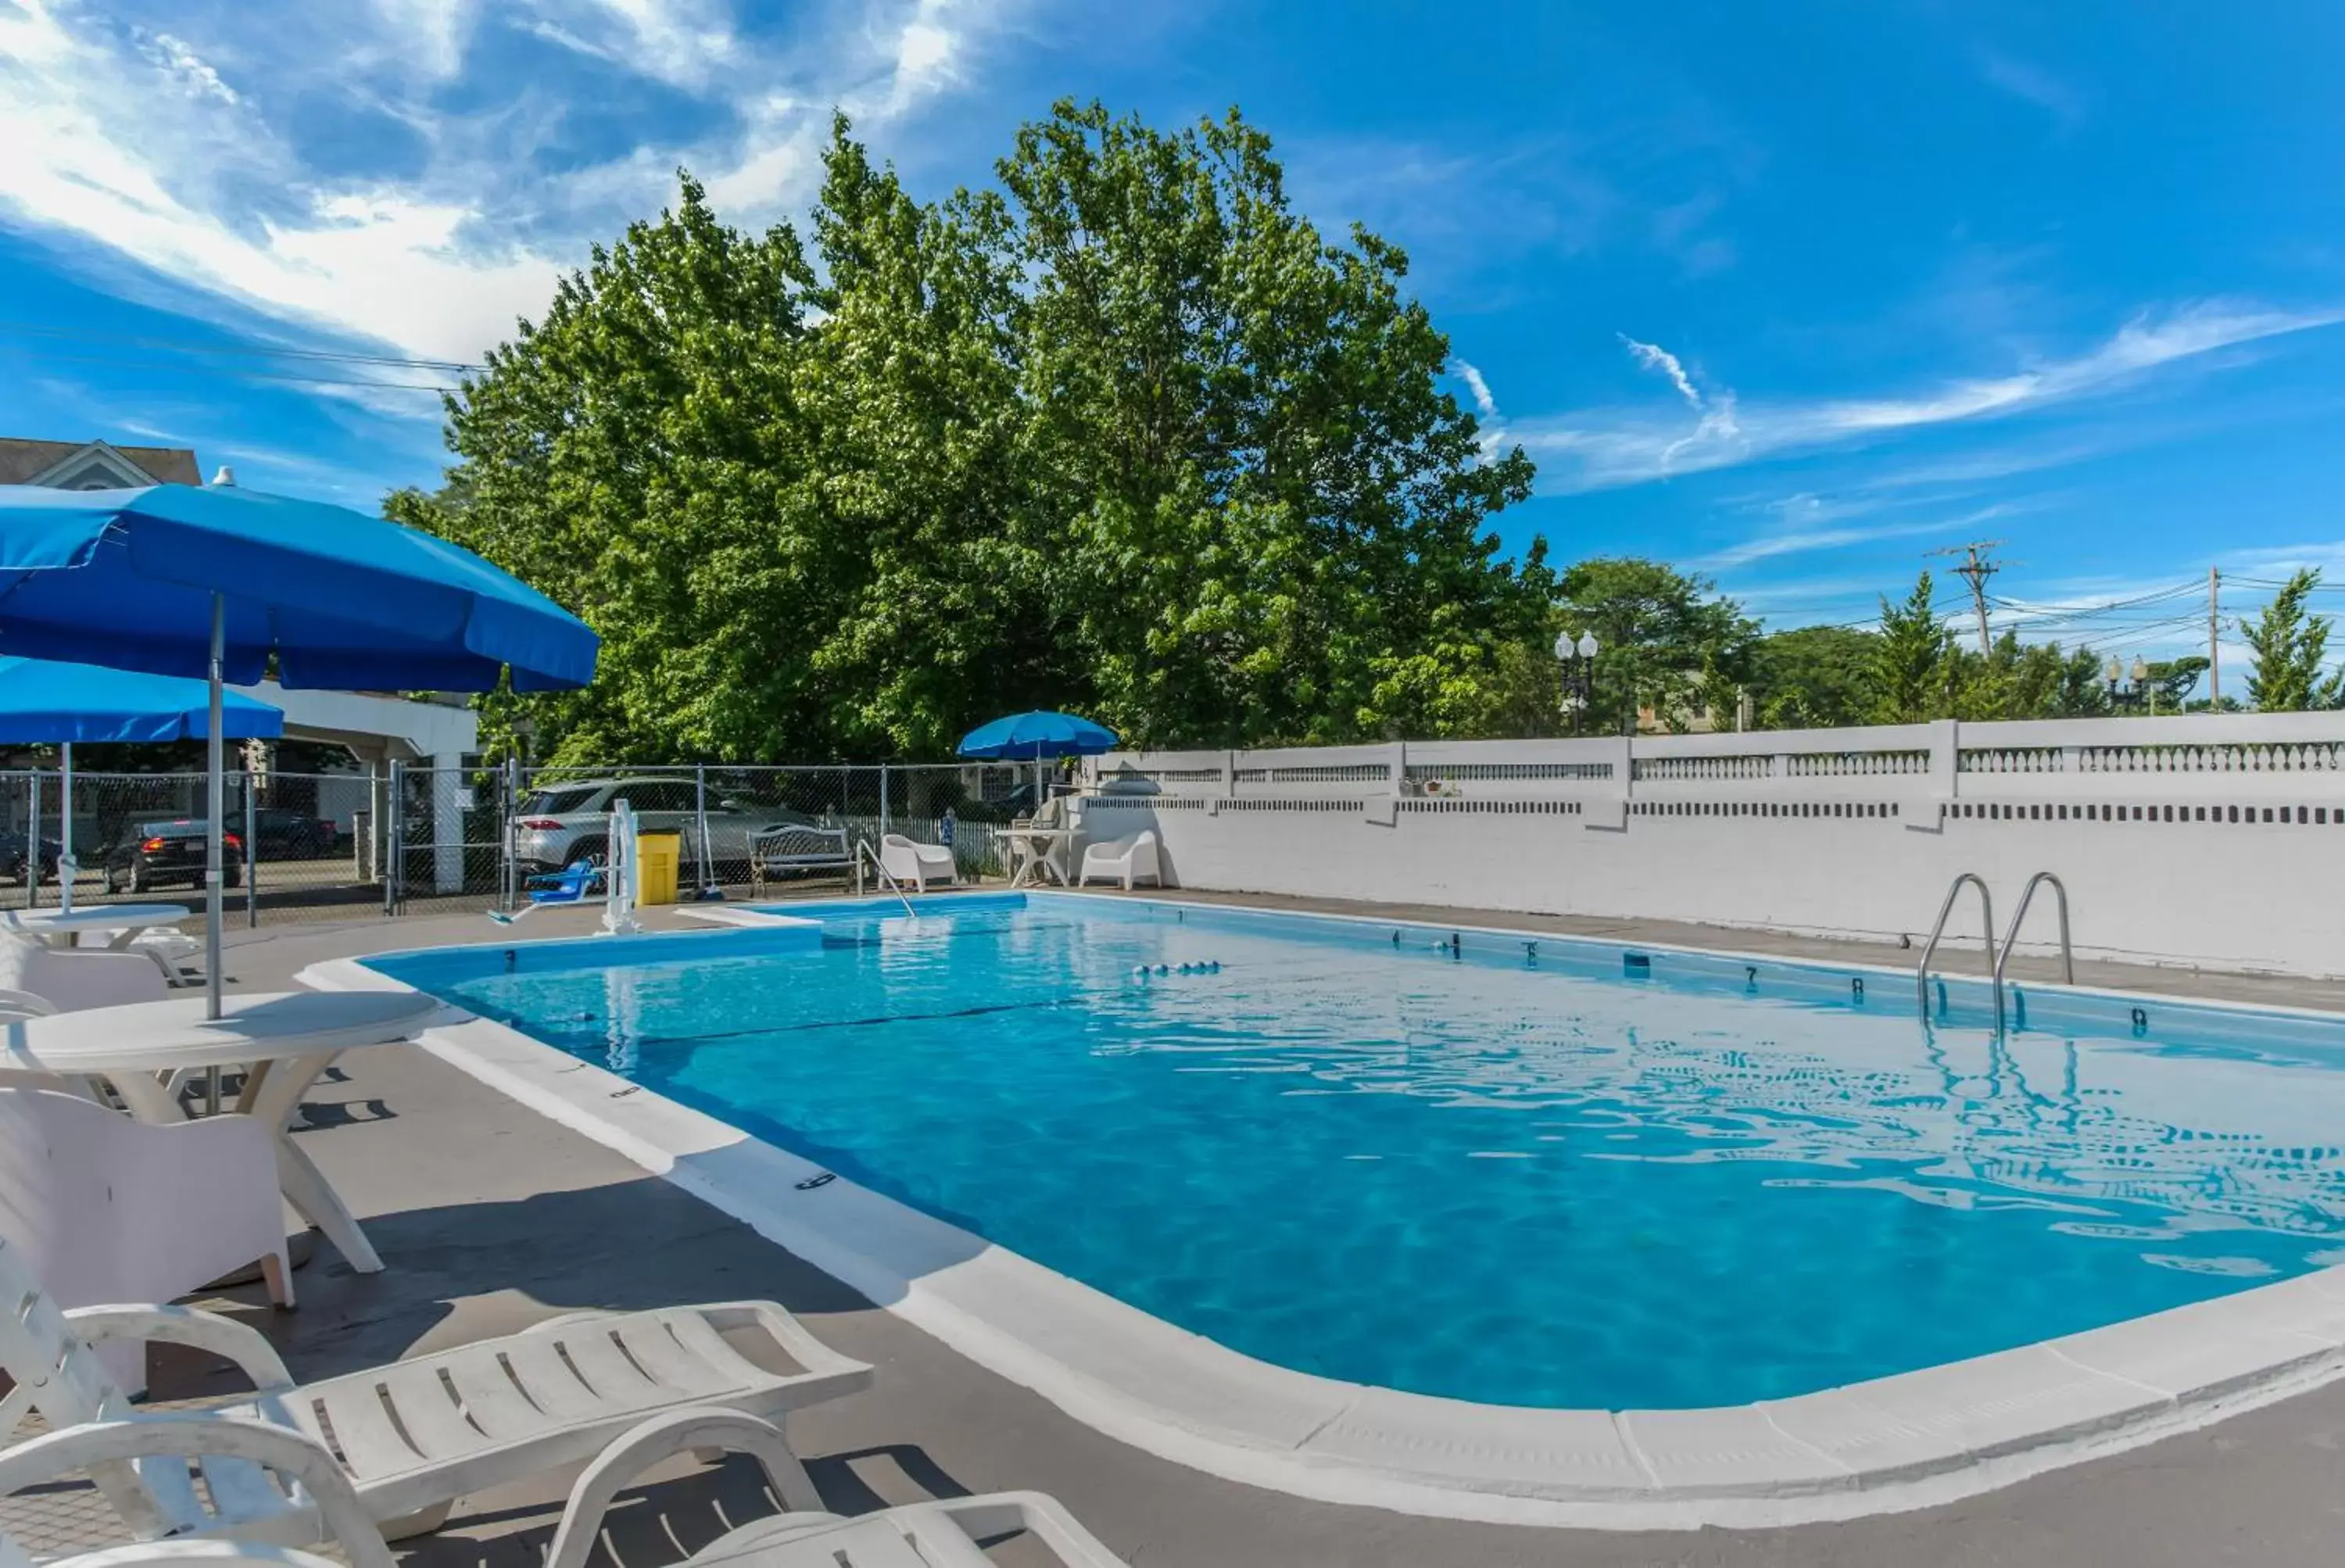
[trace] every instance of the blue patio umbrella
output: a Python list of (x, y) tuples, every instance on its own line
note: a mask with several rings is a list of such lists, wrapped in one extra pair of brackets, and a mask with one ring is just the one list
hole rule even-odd
[[(592, 680), (598, 643), (593, 631), (543, 596), (463, 549), (417, 531), (332, 505), (237, 489), (168, 485), (79, 492), (0, 485), (0, 654), (74, 659), (152, 674), (207, 677), (210, 714), (222, 713), (224, 683), (252, 684), (271, 670), (287, 688), (489, 690), (507, 677), (520, 692), (576, 687)], [(223, 720), (208, 724), (211, 814), (207, 875), (211, 1013), (218, 1013)]]
[(1096, 755), (1114, 749), (1121, 743), (1115, 732), (1091, 721), (1066, 713), (1037, 710), (1000, 718), (967, 734), (959, 744), (959, 756), (993, 759), (1038, 760), (1062, 757)]
[[(205, 680), (151, 675), (98, 666), (0, 656), (0, 744), (72, 744), (77, 742), (164, 742), (205, 738), (208, 732), (209, 687)], [(284, 732), (281, 710), (235, 692), (222, 693), (224, 732), (227, 738), (276, 738)]]
[[(75, 742), (164, 742), (208, 736), (210, 694), (208, 682), (63, 662), (0, 656), (0, 744), (57, 744), (61, 747), (63, 797), (60, 840), (60, 892), (63, 907), (71, 910), (77, 866), (73, 855), (72, 748)], [(222, 694), (223, 732), (227, 738), (274, 738), (283, 733), (281, 710), (238, 694)], [(39, 856), (37, 820), (28, 831), (27, 865), (36, 866)]]
[(967, 734), (957, 749), (962, 757), (1009, 761), (1032, 760), (1036, 765), (1036, 807), (1042, 803), (1041, 762), (1067, 756), (1098, 755), (1113, 749), (1121, 743), (1115, 732), (1091, 721), (1062, 712), (1034, 710), (997, 718)]

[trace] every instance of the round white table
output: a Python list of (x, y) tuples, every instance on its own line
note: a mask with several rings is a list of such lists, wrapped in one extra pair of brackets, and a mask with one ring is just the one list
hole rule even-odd
[(158, 903), (80, 905), (69, 911), (56, 908), (0, 911), (0, 930), (17, 932), (56, 945), (71, 945), (84, 932), (114, 931), (109, 947), (126, 950), (142, 930), (177, 925), (192, 917), (186, 906)]
[(223, 1017), (208, 1021), (203, 998), (172, 999), (23, 1019), (0, 1026), (0, 1067), (70, 1077), (103, 1076), (112, 1084), (133, 1115), (153, 1124), (185, 1120), (187, 1111), (164, 1084), (178, 1069), (244, 1064), (248, 1070), (235, 1109), (267, 1124), (276, 1142), (280, 1188), (289, 1202), (331, 1241), (358, 1273), (378, 1272), (383, 1265), (350, 1211), (287, 1130), (312, 1084), (348, 1049), (409, 1039), (442, 1008), (437, 1000), (418, 992), (302, 992), (230, 994), (223, 1000)]

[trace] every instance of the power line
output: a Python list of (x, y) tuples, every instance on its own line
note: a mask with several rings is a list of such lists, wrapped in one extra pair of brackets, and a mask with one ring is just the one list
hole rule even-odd
[(2194, 580), (2142, 594), (2130, 598), (2111, 601), (2097, 605), (2043, 605), (1990, 595), (1991, 601), (1995, 606), (2027, 614), (2056, 614), (2078, 617), (2160, 603), (2197, 592), (2200, 585)]

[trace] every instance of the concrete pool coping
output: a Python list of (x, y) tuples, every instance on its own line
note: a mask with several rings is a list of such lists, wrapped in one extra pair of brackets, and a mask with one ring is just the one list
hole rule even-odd
[[(990, 1369), (1030, 1389), (1077, 1420), (1146, 1452), (1219, 1477), (1307, 1498), (1449, 1519), (1610, 1529), (1784, 1525), (1924, 1507), (2156, 1441), (2328, 1383), (2345, 1372), (2345, 1269), (2330, 1269), (2027, 1347), (1790, 1399), (1707, 1410), (1608, 1411), (1496, 1407), (1346, 1383), (1278, 1368), (1222, 1347), (495, 1022), (475, 1018), (431, 1030), (422, 1044), (442, 1059), (712, 1204)], [(299, 978), (322, 988), (408, 988), (354, 958), (312, 965)], [(1569, 938), (1601, 946), (1662, 952), (1659, 945)], [(1465, 925), (1509, 937), (1556, 933)], [(1843, 973), (1863, 964), (1808, 963)]]

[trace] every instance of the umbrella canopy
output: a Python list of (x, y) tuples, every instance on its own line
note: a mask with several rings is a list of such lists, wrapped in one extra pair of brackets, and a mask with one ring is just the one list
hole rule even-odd
[[(149, 675), (82, 664), (0, 657), (0, 744), (71, 744), (78, 742), (158, 742), (203, 738), (208, 734), (208, 684), (202, 680)], [(283, 716), (278, 708), (235, 693), (223, 693), (223, 734), (229, 738), (275, 738), (283, 733)]]
[[(236, 489), (168, 485), (79, 492), (0, 485), (0, 654), (74, 659), (152, 674), (208, 677), (210, 712), (224, 713), (223, 683), (252, 684), (274, 666), (279, 683), (291, 688), (490, 690), (509, 675), (516, 691), (571, 688), (591, 681), (598, 643), (593, 631), (544, 596), (467, 551), (424, 534), (336, 506)], [(219, 1014), (223, 720), (208, 725), (208, 945), (210, 1016)]]
[[(71, 911), (78, 866), (73, 852), (72, 748), (76, 742), (157, 742), (208, 737), (211, 693), (208, 681), (146, 674), (81, 664), (0, 657), (0, 744), (60, 744), (63, 749), (63, 801), (60, 813), (60, 891), (62, 907)], [(283, 715), (279, 709), (238, 694), (222, 693), (222, 734), (230, 738), (273, 738), (283, 734)], [(36, 832), (28, 835), (27, 860), (38, 859), (41, 850)]]
[(1027, 760), (1058, 757), (1095, 755), (1114, 749), (1121, 742), (1114, 731), (1079, 717), (1058, 712), (1031, 711), (1001, 718), (977, 728), (962, 738), (958, 754), (975, 759)]
[(80, 492), (0, 485), (0, 652), (89, 662), (164, 675), (208, 675), (214, 596), (223, 600), (222, 677), (234, 685), (261, 680), (273, 654), (279, 679), (287, 688), (491, 690), (508, 667), (517, 691), (573, 687), (591, 681), (598, 641), (593, 632), (543, 596), (462, 548), (414, 530), (328, 504), (219, 486), (168, 485)]

